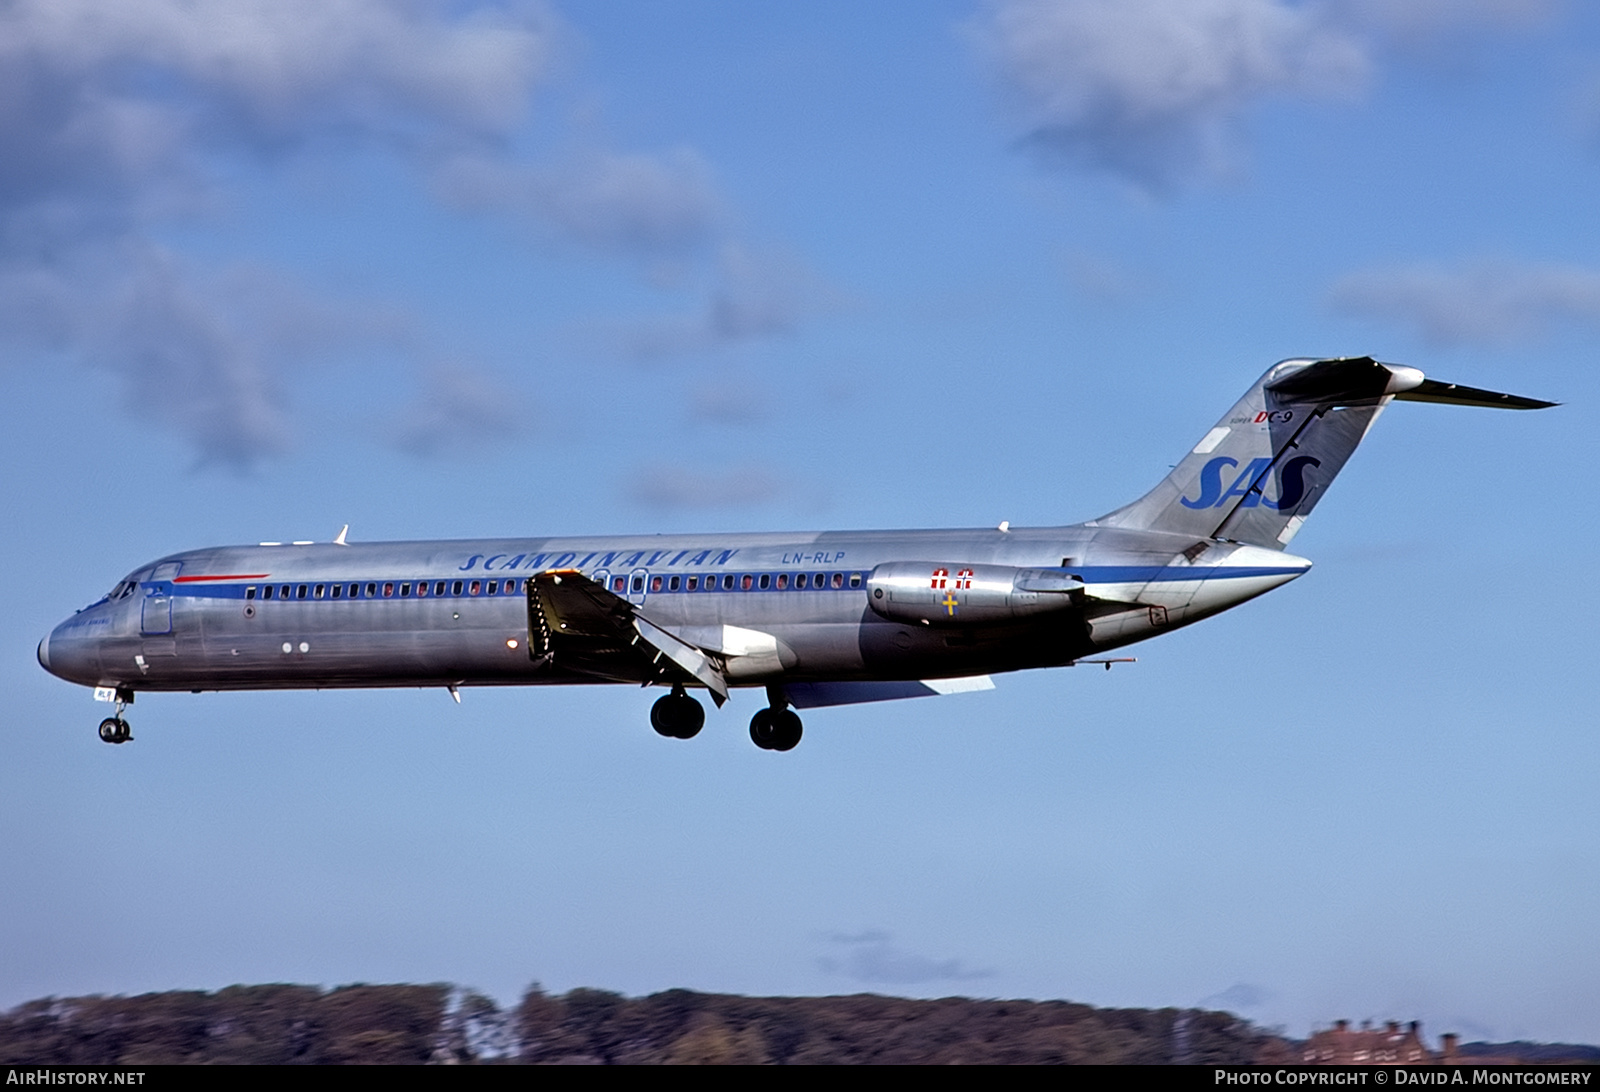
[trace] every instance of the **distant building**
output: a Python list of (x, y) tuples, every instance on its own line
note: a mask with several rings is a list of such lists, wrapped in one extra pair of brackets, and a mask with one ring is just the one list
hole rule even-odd
[(1422, 1040), (1419, 1022), (1413, 1021), (1404, 1027), (1396, 1021), (1387, 1022), (1381, 1029), (1363, 1023), (1359, 1029), (1352, 1029), (1347, 1020), (1338, 1020), (1332, 1028), (1316, 1032), (1304, 1044), (1303, 1063), (1322, 1065), (1419, 1065), (1438, 1064), (1454, 1054), (1455, 1035), (1444, 1035), (1440, 1054), (1430, 1051)]

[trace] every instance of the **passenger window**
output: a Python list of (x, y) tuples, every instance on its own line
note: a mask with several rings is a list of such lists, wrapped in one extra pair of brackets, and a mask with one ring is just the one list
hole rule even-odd
[(776, 586), (779, 591), (787, 588), (789, 580), (788, 574), (778, 574), (776, 578)]
[(753, 584), (752, 576), (748, 574), (743, 574), (740, 579), (740, 584), (741, 590), (749, 590)]
[(353, 583), (349, 585), (348, 593), (350, 598), (360, 598), (360, 585), (356, 583)]
[(306, 598), (307, 592), (307, 585), (298, 585), (296, 592), (296, 598), (302, 600)]
[(842, 588), (844, 585), (844, 578), (842, 572), (835, 572), (832, 576), (832, 587), (836, 589)]
[(732, 574), (725, 574), (722, 579), (722, 584), (723, 590), (733, 590), (735, 578)]
[(369, 598), (375, 597), (377, 593), (377, 587), (376, 583), (368, 583), (366, 586), (366, 596)]
[(416, 593), (418, 597), (426, 597), (428, 593), (428, 583), (424, 581), (418, 581), (416, 588)]
[(384, 598), (392, 597), (394, 592), (394, 584), (391, 582), (384, 582), (382, 593)]
[(475, 580), (470, 582), (469, 589), (469, 596), (479, 596), (482, 586), (482, 581)]
[(760, 574), (758, 585), (760, 589), (764, 590), (768, 589), (770, 582), (770, 578), (769, 574)]
[(436, 596), (443, 596), (445, 593), (446, 583), (442, 581), (435, 583), (433, 594)]
[(279, 589), (279, 598), (287, 600), (287, 599), (291, 598), (291, 589), (289, 585), (282, 585)]
[(813, 583), (813, 587), (817, 589), (822, 589), (826, 587), (825, 574), (821, 573), (814, 574)]
[(313, 599), (322, 599), (325, 591), (325, 585), (319, 584), (313, 588)]
[(335, 584), (332, 585), (330, 590), (332, 599), (340, 599), (343, 589), (343, 585)]
[(256, 587), (252, 586), (246, 588), (245, 595), (246, 600), (254, 600), (257, 595), (257, 591)]
[(409, 582), (401, 583), (400, 592), (401, 597), (410, 597), (411, 585)]
[(796, 576), (795, 583), (796, 589), (805, 589), (808, 585), (808, 578), (806, 574), (801, 573)]
[(662, 577), (658, 576), (653, 576), (650, 582), (650, 589), (652, 593), (656, 593), (662, 591), (663, 583)]
[(639, 593), (643, 591), (644, 587), (644, 578), (641, 576), (636, 576), (632, 578), (632, 593)]
[(863, 575), (860, 573), (851, 573), (849, 585), (853, 589), (862, 587)]
[(626, 578), (622, 576), (614, 577), (613, 584), (613, 591), (617, 593), (622, 593), (626, 587)]
[(453, 581), (451, 593), (454, 596), (459, 596), (462, 594), (463, 586), (463, 581)]
[(489, 581), (485, 590), (487, 595), (495, 595), (498, 591), (498, 581)]
[(669, 581), (669, 590), (675, 592), (680, 589), (680, 577), (673, 575)]

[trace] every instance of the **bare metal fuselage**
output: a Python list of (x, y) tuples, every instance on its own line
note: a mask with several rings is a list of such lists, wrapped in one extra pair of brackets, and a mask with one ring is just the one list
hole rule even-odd
[[(1196, 553), (1192, 537), (1083, 527), (979, 530), (290, 545), (215, 548), (172, 555), (135, 572), (110, 595), (57, 626), (40, 646), (40, 660), (52, 673), (85, 685), (141, 690), (210, 690), (647, 681), (649, 672), (640, 658), (577, 667), (536, 655), (525, 580), (536, 572), (568, 569), (615, 587), (651, 621), (720, 657), (731, 685), (949, 678), (1063, 664), (1152, 636), (1233, 606), (1304, 573), (1310, 562), (1274, 551), (1217, 542)], [(973, 564), (1069, 574), (1083, 586), (1059, 602), (968, 625), (965, 589), (931, 589), (935, 609), (925, 617), (888, 618), (870, 601), (877, 569), (895, 564), (953, 573)], [(940, 590), (955, 602), (940, 608)]]

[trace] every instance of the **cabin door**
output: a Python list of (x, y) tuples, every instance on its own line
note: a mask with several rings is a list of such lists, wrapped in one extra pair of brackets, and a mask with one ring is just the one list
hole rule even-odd
[(141, 630), (143, 635), (169, 635), (172, 630), (171, 597), (167, 588), (163, 585), (145, 587), (145, 597), (142, 602), (141, 619)]

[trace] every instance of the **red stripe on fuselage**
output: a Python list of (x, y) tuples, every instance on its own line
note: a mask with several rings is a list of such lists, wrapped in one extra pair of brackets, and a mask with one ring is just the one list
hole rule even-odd
[(264, 579), (271, 574), (223, 574), (221, 575), (203, 575), (181, 576), (176, 577), (174, 582), (179, 583), (209, 581), (256, 579)]

